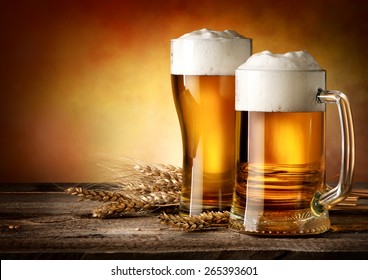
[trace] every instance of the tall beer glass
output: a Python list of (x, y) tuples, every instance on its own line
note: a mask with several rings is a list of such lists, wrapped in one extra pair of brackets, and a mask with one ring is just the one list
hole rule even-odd
[[(342, 92), (324, 90), (326, 74), (308, 52), (293, 52), (277, 55), (266, 51), (254, 55), (236, 70), (236, 110), (240, 112), (237, 124), (238, 143), (237, 148), (237, 175), (229, 228), (239, 231), (254, 234), (285, 235), (301, 235), (322, 233), (330, 228), (328, 209), (346, 197), (351, 189), (354, 165), (354, 142), (353, 123), (348, 100)], [(327, 186), (325, 180), (325, 103), (335, 103), (339, 108), (342, 136), (342, 159), (339, 183), (333, 189)]]
[(185, 215), (196, 215), (208, 210), (214, 211), (223, 210), (230, 210), (235, 179), (235, 69), (251, 55), (251, 40), (245, 38), (234, 31), (226, 30), (222, 32), (205, 29), (201, 29), (184, 35), (171, 41), (171, 77), (173, 94), (181, 129), (183, 149), (183, 181), (180, 205), (180, 214)]

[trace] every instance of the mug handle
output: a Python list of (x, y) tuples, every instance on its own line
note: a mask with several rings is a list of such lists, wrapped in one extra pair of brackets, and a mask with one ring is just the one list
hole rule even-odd
[(338, 185), (324, 193), (317, 193), (311, 203), (312, 210), (318, 215), (320, 215), (326, 210), (327, 210), (348, 196), (352, 189), (352, 185), (355, 161), (355, 144), (353, 120), (349, 102), (347, 96), (343, 93), (338, 91), (318, 89), (318, 92), (316, 97), (318, 102), (325, 103), (335, 103), (337, 106), (339, 115), (341, 130), (342, 147), (341, 152), (341, 167)]

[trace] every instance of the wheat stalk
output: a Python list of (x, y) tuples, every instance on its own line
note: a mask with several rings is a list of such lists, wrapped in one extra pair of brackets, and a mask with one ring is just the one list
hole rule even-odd
[(171, 165), (162, 165), (162, 164), (157, 167), (153, 165), (141, 165), (137, 164), (134, 168), (136, 171), (142, 174), (144, 179), (153, 178), (156, 184), (166, 189), (172, 187), (176, 188), (181, 188), (182, 180), (182, 169), (178, 167)]
[(115, 201), (119, 199), (123, 199), (126, 198), (124, 194), (125, 193), (119, 192), (110, 191), (96, 190), (92, 190), (80, 187), (71, 187), (67, 189), (66, 188), (65, 192), (71, 195), (73, 195), (77, 196), (82, 200), (86, 199), (94, 201), (99, 201), (103, 202), (110, 201)]
[(161, 219), (161, 223), (187, 231), (195, 231), (207, 229), (217, 227), (227, 227), (229, 219), (229, 211), (219, 212), (215, 212), (205, 212), (198, 215), (188, 216), (183, 216), (163, 213), (158, 217)]
[(98, 208), (93, 210), (93, 217), (98, 218), (114, 218), (121, 217), (127, 214), (128, 213), (133, 213), (146, 211), (152, 209), (152, 205), (143, 203), (141, 201), (129, 200), (121, 200), (113, 202), (103, 205)]
[(154, 192), (146, 194), (140, 194), (128, 192), (118, 191), (114, 192), (114, 191), (91, 190), (79, 187), (71, 187), (66, 190), (66, 193), (73, 195), (78, 196), (81, 200), (86, 199), (94, 201), (109, 202), (128, 200), (133, 200), (140, 201), (143, 203), (148, 203), (157, 206), (169, 205), (178, 204), (179, 200), (180, 194), (179, 192), (168, 191), (164, 192), (162, 191)]
[(110, 183), (103, 183), (91, 185), (84, 187), (70, 187), (64, 191), (68, 194), (76, 196), (81, 200), (90, 200), (103, 202), (104, 204), (98, 208), (93, 210), (93, 217), (104, 218), (120, 217), (128, 213), (138, 213), (150, 211), (159, 208), (177, 206), (179, 203), (182, 180), (181, 182), (182, 169), (171, 165), (162, 165), (138, 164), (127, 171), (126, 166), (121, 169), (120, 173), (115, 169), (106, 166), (115, 176)]
[(180, 191), (182, 183), (182, 169), (171, 165), (157, 164), (159, 165), (150, 164), (144, 163), (146, 164), (138, 164), (128, 169), (126, 164), (118, 168), (114, 168), (103, 166), (103, 167), (111, 172), (109, 173), (115, 176), (109, 176), (109, 181), (113, 182), (117, 189), (122, 189), (137, 192), (144, 193), (156, 191)]

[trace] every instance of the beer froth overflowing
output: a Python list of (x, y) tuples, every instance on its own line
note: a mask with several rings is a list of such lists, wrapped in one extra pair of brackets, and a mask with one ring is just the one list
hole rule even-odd
[(239, 69), (267, 70), (322, 70), (318, 63), (315, 60), (308, 52), (304, 51), (289, 52), (284, 54), (275, 54), (269, 51), (262, 51), (264, 52), (257, 53), (251, 56), (244, 64), (239, 67)]
[(248, 58), (251, 51), (251, 40), (246, 38), (232, 30), (216, 31), (205, 28), (191, 32), (171, 41), (171, 74), (192, 75), (234, 75), (236, 68)]
[(264, 51), (253, 55), (243, 64), (236, 70), (236, 85), (237, 89), (236, 102), (236, 111), (287, 112), (325, 111), (325, 105), (316, 101), (316, 95), (318, 88), (324, 89), (325, 83), (325, 73), (316, 61), (308, 52), (304, 51), (291, 52), (283, 54), (274, 54), (268, 51)]

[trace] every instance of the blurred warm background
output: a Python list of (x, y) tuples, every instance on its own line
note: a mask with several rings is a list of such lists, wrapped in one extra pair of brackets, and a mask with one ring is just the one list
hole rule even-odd
[[(99, 157), (109, 156), (116, 158), (123, 156), (154, 162), (181, 165), (181, 142), (179, 125), (171, 93), (170, 76), (170, 40), (190, 31), (205, 27), (218, 30), (233, 29), (244, 35), (253, 39), (253, 51), (258, 52), (267, 49), (277, 53), (303, 49), (308, 50), (328, 72), (328, 88), (346, 92), (350, 98), (355, 120), (357, 155), (356, 181), (368, 181), (368, 132), (366, 128), (368, 120), (368, 32), (367, 7), (364, 1), (345, 0), (309, 1), (265, 0), (180, 1), (154, 0), (104, 1), (96, 0), (56, 1), (48, 0), (20, 1), (9, 0), (0, 2), (0, 11), (0, 182), (75, 182), (99, 180)], [(339, 174), (340, 136), (336, 108), (329, 104), (327, 137), (328, 175), (330, 179)]]

